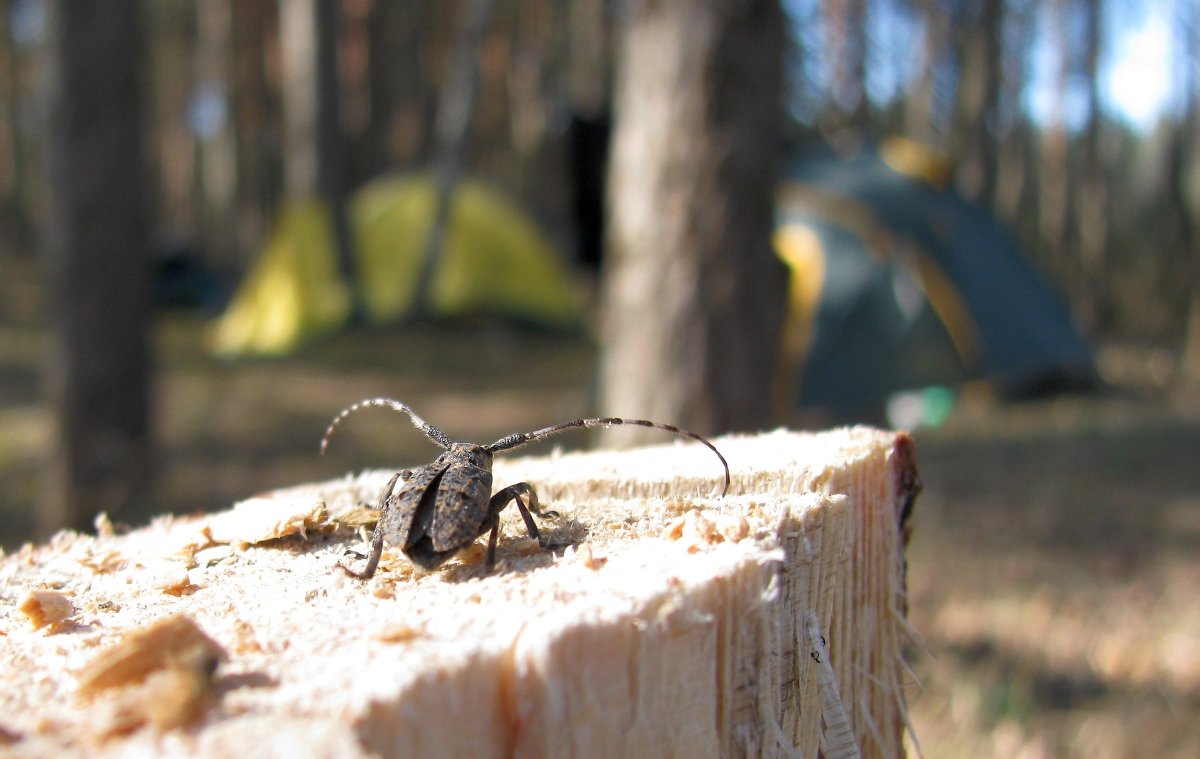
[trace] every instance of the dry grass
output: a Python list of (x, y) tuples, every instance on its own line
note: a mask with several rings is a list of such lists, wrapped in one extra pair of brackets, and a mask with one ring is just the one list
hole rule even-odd
[[(918, 458), (927, 488), (917, 507), (909, 559), (911, 620), (927, 647), (912, 654), (924, 689), (912, 697), (912, 719), (926, 757), (1190, 757), (1200, 755), (1200, 558), (1200, 403), (1108, 396), (961, 412), (942, 430), (918, 435)], [(497, 327), (359, 331), (316, 345), (293, 359), (228, 366), (204, 358), (195, 322), (176, 318), (159, 330), (163, 374), (158, 393), (162, 450), (159, 483), (134, 513), (113, 515), (115, 521), (139, 522), (152, 512), (215, 509), (257, 491), (371, 467), (419, 464), (434, 451), (407, 423), (386, 413), (364, 414), (340, 432), (327, 459), (317, 457), (317, 441), (330, 416), (353, 400), (372, 395), (402, 396), (453, 437), (489, 439), (589, 412), (593, 354), (582, 341)], [(37, 370), (43, 337), (38, 326), (10, 313), (0, 330), (0, 536), (7, 548), (29, 538), (49, 417), (38, 404)], [(587, 445), (587, 433), (556, 441), (565, 445)]]
[(1200, 755), (1200, 585), (1200, 422), (1196, 409), (1127, 398), (1070, 399), (992, 411), (920, 438), (918, 456), (927, 485), (910, 554), (911, 620), (929, 649), (917, 655), (916, 669), (924, 681), (924, 693), (914, 700), (914, 720), (927, 757), (1192, 757)]

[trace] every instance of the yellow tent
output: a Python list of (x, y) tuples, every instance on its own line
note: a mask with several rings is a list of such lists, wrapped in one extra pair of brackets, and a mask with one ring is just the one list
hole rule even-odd
[[(460, 181), (453, 199), (445, 243), (431, 281), (428, 302), (435, 315), (497, 314), (558, 328), (578, 324), (582, 303), (578, 287), (561, 256), (519, 209), (479, 181)], [(214, 348), (221, 356), (283, 355), (311, 337), (341, 328), (350, 314), (351, 293), (337, 271), (330, 214), (318, 200), (297, 200), (285, 202), (268, 245), (215, 327)], [(348, 205), (348, 218), (354, 246), (357, 293), (367, 318), (374, 323), (393, 322), (411, 313), (424, 249), (436, 202), (434, 183), (428, 176), (414, 175), (378, 179), (357, 192)]]

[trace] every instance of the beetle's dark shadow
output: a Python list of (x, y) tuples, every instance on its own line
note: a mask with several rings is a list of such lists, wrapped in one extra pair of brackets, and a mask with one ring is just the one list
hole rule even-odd
[(489, 571), (483, 558), (466, 564), (457, 562), (449, 564), (439, 570), (443, 580), (454, 583), (484, 578), (493, 575), (521, 574), (551, 566), (562, 551), (569, 547), (583, 542), (588, 533), (587, 527), (575, 519), (562, 518), (555, 520), (543, 520), (538, 528), (546, 543), (546, 548), (527, 553), (516, 547), (524, 545), (528, 537), (520, 527), (513, 526), (498, 539), (495, 567)]

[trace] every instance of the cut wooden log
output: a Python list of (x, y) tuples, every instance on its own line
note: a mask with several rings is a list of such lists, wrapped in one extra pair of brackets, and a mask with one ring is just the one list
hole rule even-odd
[[(562, 517), (542, 522), (550, 537), (573, 545), (551, 554), (526, 537), (514, 509), (505, 513), (496, 570), (485, 572), (482, 541), (437, 571), (422, 574), (391, 548), (373, 581), (361, 582), (336, 569), (349, 549), (363, 550), (361, 526), (391, 473), (379, 471), (268, 493), (211, 516), (162, 517), (145, 528), (119, 535), (103, 520), (95, 537), (68, 532), (0, 559), (0, 649), (5, 663), (0, 699), (0, 741), (13, 756), (103, 756), (137, 750), (185, 755), (568, 757), (663, 756), (901, 757), (905, 724), (905, 642), (904, 550), (907, 518), (918, 487), (910, 438), (864, 427), (813, 435), (781, 432), (716, 440), (734, 472), (729, 496), (719, 497), (722, 471), (710, 452), (694, 444), (496, 461), (497, 487), (527, 479)], [(30, 603), (36, 597), (62, 612), (51, 625)]]

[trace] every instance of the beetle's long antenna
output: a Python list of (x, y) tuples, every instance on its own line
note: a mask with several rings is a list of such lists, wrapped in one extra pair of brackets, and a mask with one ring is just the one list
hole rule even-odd
[(415, 427), (420, 430), (431, 440), (443, 448), (449, 448), (452, 443), (444, 432), (423, 420), (412, 408), (400, 401), (384, 398), (373, 398), (358, 402), (342, 410), (330, 423), (321, 440), (320, 447), (320, 453), (324, 454), (334, 431), (345, 418), (357, 410), (367, 407), (384, 407), (407, 414)]
[(621, 425), (635, 425), (659, 429), (700, 442), (716, 455), (724, 467), (724, 484), (722, 495), (727, 493), (730, 482), (729, 464), (715, 446), (705, 438), (695, 433), (674, 426), (638, 419), (626, 419), (609, 417), (580, 419), (555, 425), (530, 432), (508, 435), (483, 448), (494, 453), (514, 448), (549, 437), (573, 428), (606, 427)]

